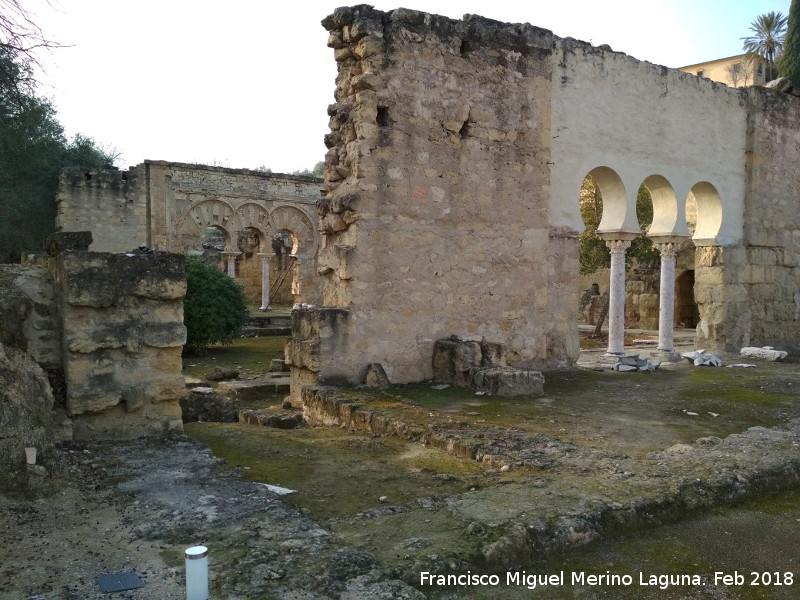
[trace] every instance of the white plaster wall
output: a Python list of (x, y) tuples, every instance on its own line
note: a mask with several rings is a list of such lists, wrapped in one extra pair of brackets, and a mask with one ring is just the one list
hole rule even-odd
[[(578, 202), (580, 185), (587, 174), (596, 167), (606, 166), (617, 172), (626, 188), (627, 214), (610, 226), (610, 230), (636, 231), (635, 203), (638, 187), (651, 175), (661, 175), (673, 186), (678, 203), (674, 216), (655, 217), (661, 231), (652, 233), (689, 235), (685, 222), (685, 202), (691, 188), (698, 182), (710, 182), (720, 195), (723, 207), (722, 223), (715, 239), (704, 242), (728, 245), (741, 241), (745, 184), (745, 150), (746, 116), (740, 91), (678, 71), (640, 61), (623, 54), (600, 49), (570, 38), (556, 41), (553, 72), (550, 224), (583, 231)], [(666, 222), (675, 222), (672, 231), (667, 231)]]

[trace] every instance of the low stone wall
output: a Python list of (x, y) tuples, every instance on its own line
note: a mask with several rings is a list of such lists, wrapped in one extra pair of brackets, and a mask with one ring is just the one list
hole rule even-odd
[(63, 360), (67, 392), (67, 412), (74, 424), (75, 439), (98, 439), (144, 435), (182, 428), (179, 399), (184, 392), (184, 382), (181, 373), (181, 351), (186, 338), (182, 300), (186, 290), (183, 257), (177, 254), (161, 253), (139, 255), (80, 252), (67, 252), (56, 257), (55, 265), (57, 288), (63, 326)]
[(185, 393), (180, 354), (187, 335), (183, 322), (183, 300), (186, 290), (183, 256), (165, 252), (116, 254), (87, 252), (93, 238), (89, 232), (55, 233), (47, 242), (48, 255), (26, 256), (26, 264), (0, 266), (0, 343), (25, 354), (46, 371), (55, 400), (50, 399), (48, 439), (117, 439), (182, 430), (180, 399)]

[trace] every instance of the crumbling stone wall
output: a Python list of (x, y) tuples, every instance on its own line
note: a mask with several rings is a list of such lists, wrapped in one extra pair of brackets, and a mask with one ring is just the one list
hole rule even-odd
[[(47, 402), (36, 398), (39, 408), (19, 410), (36, 413), (36, 422), (42, 421), (43, 411), (49, 413), (44, 429), (52, 439), (97, 439), (131, 437), (182, 430), (179, 398), (185, 393), (180, 352), (186, 339), (182, 303), (186, 288), (183, 255), (160, 252), (149, 254), (87, 252), (92, 236), (87, 232), (55, 233), (48, 242), (49, 257), (28, 256), (24, 266), (6, 265), (0, 268), (0, 344), (21, 352), (46, 370), (56, 394), (55, 402), (47, 385)], [(25, 362), (7, 352), (14, 365)]]
[(182, 374), (181, 351), (186, 339), (182, 302), (186, 289), (183, 256), (172, 253), (138, 254), (119, 254), (72, 251), (57, 255), (55, 263), (55, 276), (62, 320), (62, 352), (67, 394), (66, 405), (68, 416), (73, 420), (74, 438), (79, 439), (96, 439), (137, 436), (182, 429), (179, 399), (185, 390)]
[[(226, 251), (235, 253), (235, 272), (244, 274), (242, 279), (249, 302), (260, 304), (262, 265), (258, 253), (272, 253), (271, 241), (276, 232), (288, 230), (297, 238), (296, 254), (301, 258), (301, 276), (310, 283), (304, 289), (307, 301), (316, 301), (312, 278), (319, 238), (315, 225), (316, 213), (315, 203), (321, 193), (321, 181), (312, 177), (265, 173), (243, 169), (235, 169), (159, 161), (147, 161), (125, 171), (110, 169), (93, 170), (67, 169), (62, 173), (57, 198), (56, 231), (93, 231), (92, 251), (123, 252), (145, 245), (155, 249), (183, 253), (203, 250), (203, 233), (209, 226), (223, 231)], [(239, 245), (240, 234), (249, 230), (258, 235), (258, 246), (243, 253)], [(291, 300), (291, 289), (288, 283), (282, 300)], [(278, 276), (277, 269), (271, 268), (269, 277), (273, 283)]]
[(368, 363), (381, 362), (393, 382), (430, 378), (433, 340), (456, 335), (464, 339), (486, 339), (508, 345), (508, 363), (519, 367), (567, 365), (577, 359), (577, 331), (566, 327), (575, 314), (573, 274), (578, 272), (576, 235), (548, 227), (549, 104), (553, 35), (529, 25), (506, 25), (473, 16), (459, 21), (402, 9), (385, 13), (361, 6), (339, 10), (324, 21), (339, 69), (331, 115), (325, 178), (329, 196), (318, 203), (323, 242), (318, 259), (323, 305), (350, 311), (350, 337), (333, 356), (321, 358), (320, 374), (336, 372), (357, 381)]

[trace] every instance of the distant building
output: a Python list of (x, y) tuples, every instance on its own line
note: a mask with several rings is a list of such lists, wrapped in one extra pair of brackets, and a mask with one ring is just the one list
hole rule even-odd
[(742, 87), (752, 85), (762, 85), (766, 83), (765, 74), (765, 65), (763, 60), (757, 57), (751, 58), (744, 54), (729, 57), (681, 67), (678, 70), (726, 84), (731, 87)]

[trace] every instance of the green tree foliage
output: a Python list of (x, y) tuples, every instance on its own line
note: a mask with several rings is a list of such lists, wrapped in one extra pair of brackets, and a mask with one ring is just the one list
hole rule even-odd
[(35, 95), (29, 74), (30, 65), (21, 61), (7, 46), (0, 45), (0, 72), (8, 74), (11, 79), (0, 81), (0, 216), (0, 262), (17, 262), (22, 252), (28, 250), (41, 250), (44, 238), (53, 230), (56, 211), (55, 199), (60, 169), (70, 166), (94, 168), (112, 163), (115, 157), (112, 153), (100, 149), (91, 138), (79, 135), (71, 141), (67, 141), (50, 102)]
[(779, 63), (779, 76), (789, 78), (794, 86), (800, 88), (800, 0), (792, 0), (789, 12), (787, 29), (785, 37), (784, 50)]
[(216, 266), (197, 256), (186, 256), (186, 267), (187, 291), (184, 300), (184, 323), (187, 329), (187, 349), (199, 351), (211, 344), (220, 343), (229, 343), (239, 336), (242, 328), (250, 318), (242, 288), (230, 277)]
[[(605, 243), (596, 232), (602, 217), (602, 195), (596, 183), (590, 176), (584, 180), (580, 193), (580, 209), (586, 230), (579, 236), (580, 246), (580, 274), (591, 274), (601, 268), (610, 266), (610, 253)], [(642, 185), (637, 193), (637, 216), (643, 233), (632, 240), (630, 248), (626, 251), (626, 270), (637, 264), (655, 268), (660, 268), (660, 254), (653, 246), (652, 241), (644, 235), (653, 220), (653, 208), (651, 196), (646, 186)]]
[(780, 57), (784, 47), (784, 38), (786, 33), (787, 19), (782, 13), (773, 11), (759, 16), (749, 25), (753, 35), (742, 38), (743, 42), (743, 50), (751, 57), (758, 57), (766, 62), (766, 78), (768, 82), (777, 76), (776, 62)]
[(316, 163), (313, 170), (306, 169), (295, 171), (290, 174), (294, 175), (311, 176), (317, 177), (321, 177), (324, 171), (325, 165), (324, 161), (319, 161), (321, 162)]

